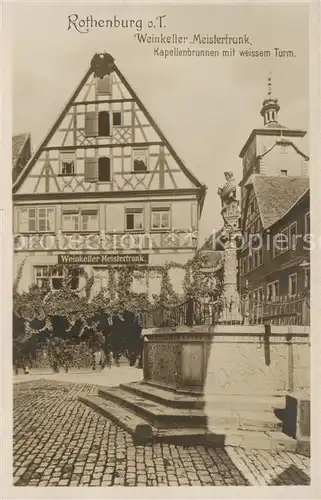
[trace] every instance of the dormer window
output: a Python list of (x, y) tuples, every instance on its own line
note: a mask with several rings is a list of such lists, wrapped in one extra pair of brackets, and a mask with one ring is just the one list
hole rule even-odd
[(75, 173), (75, 164), (76, 156), (74, 151), (69, 151), (71, 152), (64, 152), (60, 154), (60, 175), (67, 176), (74, 175)]
[(148, 150), (146, 149), (134, 149), (133, 152), (133, 168), (134, 172), (146, 172), (148, 169)]

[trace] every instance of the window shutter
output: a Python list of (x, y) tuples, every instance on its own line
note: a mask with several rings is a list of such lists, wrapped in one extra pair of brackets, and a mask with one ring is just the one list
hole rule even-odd
[(85, 181), (88, 182), (94, 182), (98, 181), (98, 163), (96, 159), (94, 158), (86, 158), (85, 161)]
[(97, 136), (98, 134), (98, 120), (97, 113), (94, 111), (90, 112), (87, 112), (85, 116), (85, 135), (88, 136)]
[(111, 77), (112, 76), (108, 75), (102, 78), (97, 78), (96, 83), (97, 81), (97, 94), (103, 95), (106, 94), (111, 94), (112, 86)]
[(19, 208), (18, 215), (18, 227), (19, 227), (18, 231), (21, 232), (28, 232), (29, 228), (29, 213), (28, 209), (23, 208)]

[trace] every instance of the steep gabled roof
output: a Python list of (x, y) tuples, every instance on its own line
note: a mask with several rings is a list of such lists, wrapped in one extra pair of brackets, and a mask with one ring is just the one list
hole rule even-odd
[(21, 154), (26, 143), (30, 138), (30, 134), (28, 133), (23, 133), (15, 135), (12, 138), (12, 167), (14, 168)]
[(274, 144), (268, 149), (265, 152), (258, 156), (258, 158), (262, 158), (266, 155), (277, 146), (279, 145), (284, 146), (292, 146), (295, 151), (299, 154), (307, 161), (309, 160), (309, 157), (305, 154), (290, 140), (282, 137), (282, 138), (276, 140)]
[(292, 207), (295, 206), (302, 197), (309, 189), (309, 177), (266, 176), (254, 174), (248, 184), (252, 183), (256, 197), (263, 227), (266, 230), (287, 214)]
[[(201, 202), (201, 209), (203, 203), (207, 187), (197, 179), (195, 175), (189, 170), (183, 162), (153, 119), (147, 110), (144, 105), (128, 82), (115, 63), (113, 58), (109, 54), (105, 54), (112, 62), (112, 72), (115, 72), (125, 87), (133, 97), (141, 111), (143, 112), (177, 163), (186, 176), (199, 191)], [(77, 96), (89, 77), (94, 71), (91, 65), (84, 76), (55, 122), (49, 132), (15, 182), (13, 186), (13, 192), (16, 192), (27, 176), (38, 159), (43, 149), (53, 136), (64, 118), (70, 109)]]

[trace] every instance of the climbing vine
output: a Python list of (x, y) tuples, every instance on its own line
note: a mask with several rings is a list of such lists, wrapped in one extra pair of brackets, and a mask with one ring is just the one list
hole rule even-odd
[[(117, 324), (118, 340), (126, 337), (126, 324), (136, 325), (138, 315), (160, 309), (167, 311), (191, 297), (199, 299), (208, 293), (208, 284), (204, 278), (204, 265), (206, 268), (206, 258), (197, 255), (185, 264), (169, 262), (161, 266), (140, 266), (141, 272), (155, 271), (160, 274), (160, 292), (150, 300), (147, 293), (134, 293), (133, 288), (134, 267), (109, 268), (108, 290), (101, 289), (96, 295), (92, 293), (94, 278), (89, 276), (84, 270), (75, 266), (69, 268), (58, 289), (52, 290), (48, 279), (43, 281), (41, 288), (35, 285), (31, 286), (27, 292), (18, 292), (18, 286), (22, 276), (25, 260), (20, 266), (13, 287), (13, 330), (14, 356), (20, 364), (31, 355), (35, 357), (36, 345), (47, 345), (52, 367), (56, 370), (63, 365), (67, 370), (71, 363), (73, 345), (85, 343), (92, 352), (103, 347), (110, 350), (112, 342), (115, 349), (115, 338), (110, 338), (110, 326)], [(170, 276), (170, 270), (179, 268), (185, 271), (183, 282), (183, 294), (178, 294), (174, 289)], [(222, 280), (220, 266), (216, 270), (216, 281), (212, 293), (216, 296), (220, 295)], [(82, 279), (84, 286), (76, 291), (72, 288), (72, 281), (76, 272)], [(138, 347), (132, 346), (132, 352)]]

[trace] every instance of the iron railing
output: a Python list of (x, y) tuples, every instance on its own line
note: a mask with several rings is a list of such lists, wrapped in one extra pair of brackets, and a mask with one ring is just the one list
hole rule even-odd
[(141, 314), (141, 324), (143, 328), (187, 326), (202, 325), (210, 325), (223, 324), (227, 325), (236, 324), (242, 324), (257, 325), (261, 324), (280, 325), (310, 325), (310, 302), (309, 297), (305, 294), (292, 297), (280, 297), (276, 300), (272, 301), (264, 301), (252, 300), (247, 297), (236, 300), (221, 299), (214, 301), (198, 300), (194, 298), (189, 298), (185, 301), (173, 307), (159, 307), (153, 310), (145, 311)]

